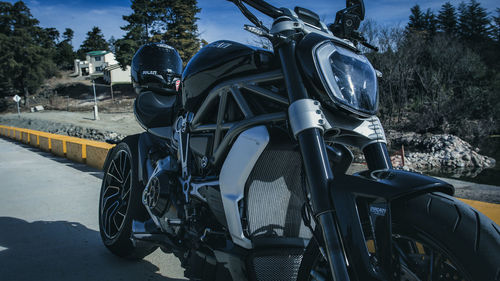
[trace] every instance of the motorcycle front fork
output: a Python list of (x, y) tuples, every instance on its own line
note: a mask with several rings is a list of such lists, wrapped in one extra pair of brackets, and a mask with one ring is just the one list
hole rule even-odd
[[(319, 225), (324, 243), (323, 244), (323, 249), (326, 255), (334, 281), (346, 281), (350, 280), (347, 267), (347, 260), (342, 245), (341, 239), (337, 225), (338, 225), (333, 204), (330, 197), (330, 186), (333, 181), (332, 167), (330, 165), (325, 144), (321, 130), (317, 128), (309, 128), (300, 132), (296, 135), (300, 148), (305, 169), (309, 191), (311, 205), (314, 216)], [(292, 39), (291, 41), (284, 43), (277, 48), (281, 62), (290, 104), (301, 99), (310, 99), (306, 90), (299, 71), (295, 57), (295, 43)], [(387, 169), (392, 167), (385, 144), (381, 143), (375, 143), (368, 146), (363, 150), (370, 170)]]

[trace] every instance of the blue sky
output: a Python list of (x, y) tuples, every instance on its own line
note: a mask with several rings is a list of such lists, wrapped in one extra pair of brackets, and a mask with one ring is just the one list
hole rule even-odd
[[(121, 15), (131, 14), (130, 0), (25, 0), (33, 15), (40, 21), (40, 25), (44, 27), (55, 27), (62, 33), (66, 27), (72, 28), (75, 32), (73, 44), (76, 49), (85, 38), (85, 34), (94, 26), (99, 26), (108, 40), (112, 36), (119, 38), (125, 34), (120, 28), (126, 24)], [(202, 38), (210, 42), (222, 39), (228, 39), (245, 43), (252, 42), (252, 36), (242, 29), (243, 25), (249, 23), (233, 4), (225, 0), (198, 0), (198, 5), (202, 10), (199, 16), (198, 26)], [(406, 24), (412, 5), (418, 4), (424, 9), (430, 8), (437, 11), (446, 0), (415, 0), (411, 1), (391, 0), (365, 0), (367, 18), (373, 19), (379, 23), (389, 25)], [(301, 6), (312, 10), (319, 14), (321, 18), (329, 22), (333, 22), (336, 11), (343, 8), (345, 1), (341, 0), (318, 0), (314, 1), (282, 0), (267, 0), (272, 4), (279, 7), (290, 7)], [(479, 1), (491, 14), (500, 4), (496, 0), (481, 0)], [(457, 6), (462, 0), (449, 0), (453, 5)], [(261, 14), (259, 18), (266, 19)], [(11, 0), (7, 2), (17, 2)]]

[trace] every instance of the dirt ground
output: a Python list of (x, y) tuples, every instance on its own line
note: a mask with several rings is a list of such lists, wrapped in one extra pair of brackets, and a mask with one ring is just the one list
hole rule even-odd
[(0, 124), (7, 125), (54, 133), (102, 141), (109, 139), (118, 140), (128, 135), (139, 133), (144, 131), (136, 121), (133, 113), (129, 112), (121, 113), (99, 113), (100, 120), (94, 120), (93, 111), (68, 112), (64, 111), (43, 111), (31, 113), (21, 113), (20, 117), (14, 113), (0, 114)]
[[(99, 113), (100, 120), (94, 120), (93, 112), (86, 111), (82, 112), (49, 111), (40, 111), (42, 112), (26, 113), (22, 113), (20, 118), (31, 120), (40, 120), (58, 123), (69, 123), (75, 125), (94, 129), (114, 132), (126, 135), (138, 133), (144, 131), (136, 121), (133, 113)], [(19, 119), (17, 114), (8, 113), (10, 114), (1, 115), (1, 119)]]
[[(97, 101), (101, 112), (132, 112), (132, 107), (136, 94), (132, 84), (128, 83), (110, 85), (105, 82), (102, 77), (95, 79), (95, 84), (93, 85), (89, 77), (84, 77), (72, 76), (71, 72), (63, 72), (57, 77), (53, 77), (45, 81), (35, 93), (30, 95), (28, 99), (21, 95), (20, 108), (21, 112), (30, 112), (33, 107), (38, 106), (42, 106), (47, 110), (74, 111), (88, 111), (93, 109), (95, 99)], [(17, 113), (16, 103), (12, 99), (14, 95), (0, 98), (0, 112), (5, 113)], [(96, 97), (94, 98), (94, 88)]]

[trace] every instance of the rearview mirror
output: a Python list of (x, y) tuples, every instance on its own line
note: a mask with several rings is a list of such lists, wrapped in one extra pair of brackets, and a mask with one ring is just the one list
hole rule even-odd
[(365, 10), (364, 1), (362, 0), (346, 0), (346, 7), (349, 11), (350, 9), (349, 13), (357, 15), (361, 21), (364, 20), (365, 16)]

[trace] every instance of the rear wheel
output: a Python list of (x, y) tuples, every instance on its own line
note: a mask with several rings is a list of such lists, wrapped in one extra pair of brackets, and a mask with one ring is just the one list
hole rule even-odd
[(99, 227), (102, 240), (106, 247), (113, 253), (121, 257), (132, 259), (141, 259), (154, 251), (157, 247), (139, 247), (134, 245), (130, 239), (131, 235), (132, 220), (136, 220), (143, 221), (147, 219), (148, 215), (142, 204), (141, 198), (143, 189), (138, 181), (137, 172), (137, 136), (129, 136), (112, 149), (104, 166), (104, 175), (101, 188), (99, 207)]
[[(392, 207), (393, 229), (393, 251), (398, 258), (401, 268), (399, 280), (418, 281), (422, 280), (445, 281), (465, 280), (472, 281), (492, 280), (496, 281), (500, 280), (500, 229), (498, 225), (469, 206), (454, 198), (440, 193), (422, 195), (412, 199), (393, 203)], [(316, 243), (313, 238), (305, 253), (299, 274), (299, 280), (332, 280), (326, 261), (321, 256)]]

